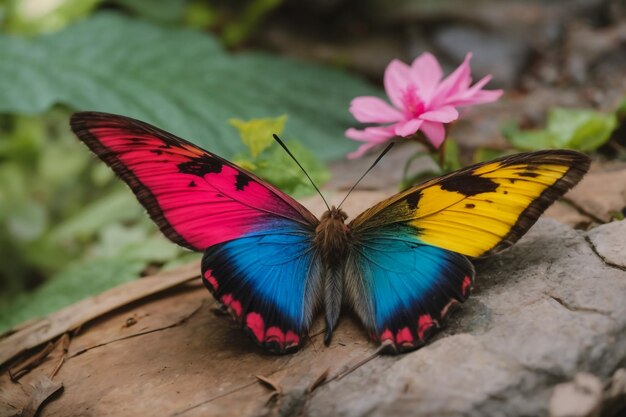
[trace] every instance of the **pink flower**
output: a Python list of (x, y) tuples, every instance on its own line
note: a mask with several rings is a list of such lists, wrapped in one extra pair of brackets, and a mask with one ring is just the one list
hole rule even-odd
[(435, 148), (439, 148), (445, 139), (445, 131), (444, 124), (458, 119), (459, 115), (456, 107), (493, 102), (502, 95), (502, 90), (492, 90), (486, 91), (481, 89), (492, 79), (489, 74), (472, 86), (470, 67), (471, 52), (467, 54), (463, 63), (451, 74), (443, 80), (443, 72), (436, 58), (431, 53), (424, 53), (415, 59), (410, 67), (399, 60), (394, 60), (387, 66), (384, 76), (384, 84), (386, 92), (393, 106), (377, 97), (364, 96), (353, 99), (350, 106), (350, 111), (359, 122), (381, 124), (360, 130), (352, 128), (344, 132), (348, 138), (365, 143), (355, 152), (348, 154), (348, 158), (353, 159), (361, 156), (370, 149), (396, 136), (409, 137), (421, 130)]

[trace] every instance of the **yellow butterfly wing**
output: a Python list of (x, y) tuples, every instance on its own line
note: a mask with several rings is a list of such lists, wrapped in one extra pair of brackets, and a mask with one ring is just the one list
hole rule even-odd
[(586, 155), (570, 150), (549, 150), (519, 154), (471, 166), (413, 187), (379, 203), (361, 214), (350, 223), (351, 230), (357, 235), (397, 223), (410, 226), (419, 242), (473, 257), (478, 257), (496, 252), (512, 245), (532, 226), (549, 205), (580, 181), (589, 168), (590, 160)]

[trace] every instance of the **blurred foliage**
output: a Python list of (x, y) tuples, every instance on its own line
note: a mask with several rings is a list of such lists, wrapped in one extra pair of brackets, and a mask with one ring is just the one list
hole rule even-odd
[(477, 163), (489, 161), (503, 156), (509, 153), (508, 151), (504, 151), (499, 149), (485, 148), (479, 148), (474, 151), (472, 162)]
[(157, 23), (172, 24), (181, 22), (184, 18), (189, 1), (185, 0), (114, 0), (113, 3), (118, 5), (139, 16)]
[[(179, 257), (184, 251), (165, 239), (147, 217), (133, 196), (105, 165), (96, 160), (69, 130), (68, 121), (70, 111), (55, 109), (41, 116), (3, 116), (0, 125), (0, 285), (2, 289), (0, 300), (0, 331), (25, 319), (50, 312), (75, 301), (136, 277), (151, 264), (159, 265)], [(34, 293), (16, 295), (45, 281)]]
[(281, 4), (283, 0), (256, 0), (248, 3), (241, 15), (238, 19), (233, 20), (224, 27), (222, 34), (223, 43), (228, 46), (236, 46), (241, 44), (249, 37), (266, 15)]
[(193, 30), (165, 28), (115, 14), (101, 13), (51, 35), (28, 39), (0, 35), (0, 112), (35, 114), (43, 112), (57, 102), (78, 110), (95, 110), (127, 115), (154, 124), (229, 158), (244, 150), (241, 142), (232, 140), (232, 131), (226, 121), (233, 117), (248, 119), (266, 117), (278, 114), (289, 114), (290, 122), (285, 134), (299, 139), (323, 160), (342, 157), (356, 145), (343, 139), (343, 132), (351, 122), (347, 104), (355, 95), (376, 93), (372, 87), (339, 71), (264, 54), (252, 53), (229, 54), (210, 36)]
[(443, 166), (442, 173), (445, 173), (460, 169), (462, 166), (460, 159), (460, 150), (458, 145), (456, 141), (450, 138), (448, 138), (442, 147), (441, 152), (443, 152)]
[(85, 18), (99, 6), (103, 5), (123, 10), (128, 13), (159, 24), (178, 25), (202, 29), (210, 29), (218, 33), (223, 44), (230, 47), (238, 47), (249, 40), (267, 16), (283, 2), (283, 0), (257, 0), (240, 2), (193, 0), (28, 0), (0, 0), (0, 27), (3, 32), (24, 35), (33, 35), (61, 30), (75, 21)]
[(56, 31), (62, 29), (72, 22), (88, 15), (102, 0), (5, 0), (0, 6), (0, 13), (2, 13), (1, 26), (4, 32), (29, 35)]
[(567, 148), (586, 152), (594, 151), (607, 142), (617, 126), (617, 117), (615, 113), (606, 113), (585, 109), (553, 108), (548, 112), (545, 129), (521, 130), (514, 123), (503, 128), (503, 135), (516, 149), (529, 151), (553, 148)]
[[(236, 163), (277, 186), (292, 196), (297, 198), (315, 193), (315, 190), (303, 172), (280, 145), (274, 141), (272, 134), (281, 135), (288, 117), (284, 115), (276, 118), (255, 119), (247, 121), (232, 118), (230, 122), (238, 131), (241, 139), (248, 148), (248, 152), (238, 155), (235, 159)], [(318, 187), (330, 179), (330, 173), (324, 165), (318, 161), (314, 154), (298, 141), (289, 140), (285, 143), (290, 151), (306, 171)]]

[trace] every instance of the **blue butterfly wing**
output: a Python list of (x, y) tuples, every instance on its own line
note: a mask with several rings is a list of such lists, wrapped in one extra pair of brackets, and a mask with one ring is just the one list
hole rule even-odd
[(347, 300), (363, 323), (373, 339), (380, 341), (389, 352), (400, 352), (415, 349), (423, 345), (430, 333), (441, 325), (443, 321), (456, 305), (467, 298), (474, 275), (474, 268), (466, 257), (457, 253), (419, 242), (411, 228), (401, 225), (391, 225), (360, 233), (355, 231), (356, 244), (352, 248), (346, 266), (346, 292)]
[(321, 291), (320, 262), (313, 245), (313, 231), (290, 219), (276, 219), (264, 226), (265, 231), (258, 231), (244, 235), (236, 239), (209, 247), (204, 254), (202, 262), (202, 274), (204, 283), (218, 301), (231, 312), (236, 321), (244, 328), (259, 345), (275, 353), (291, 352), (299, 348), (319, 305)]

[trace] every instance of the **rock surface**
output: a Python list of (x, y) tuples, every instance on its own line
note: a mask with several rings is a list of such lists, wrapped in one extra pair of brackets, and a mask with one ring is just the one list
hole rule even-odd
[(603, 258), (606, 263), (622, 268), (626, 270), (626, 219), (618, 222), (614, 222), (602, 225), (590, 231), (588, 235), (590, 240), (599, 256)]
[(626, 368), (619, 368), (609, 381), (604, 383), (596, 376), (586, 373), (578, 373), (572, 381), (563, 383), (556, 386), (551, 397), (549, 408), (551, 417), (589, 417), (612, 416), (623, 416), (626, 411)]

